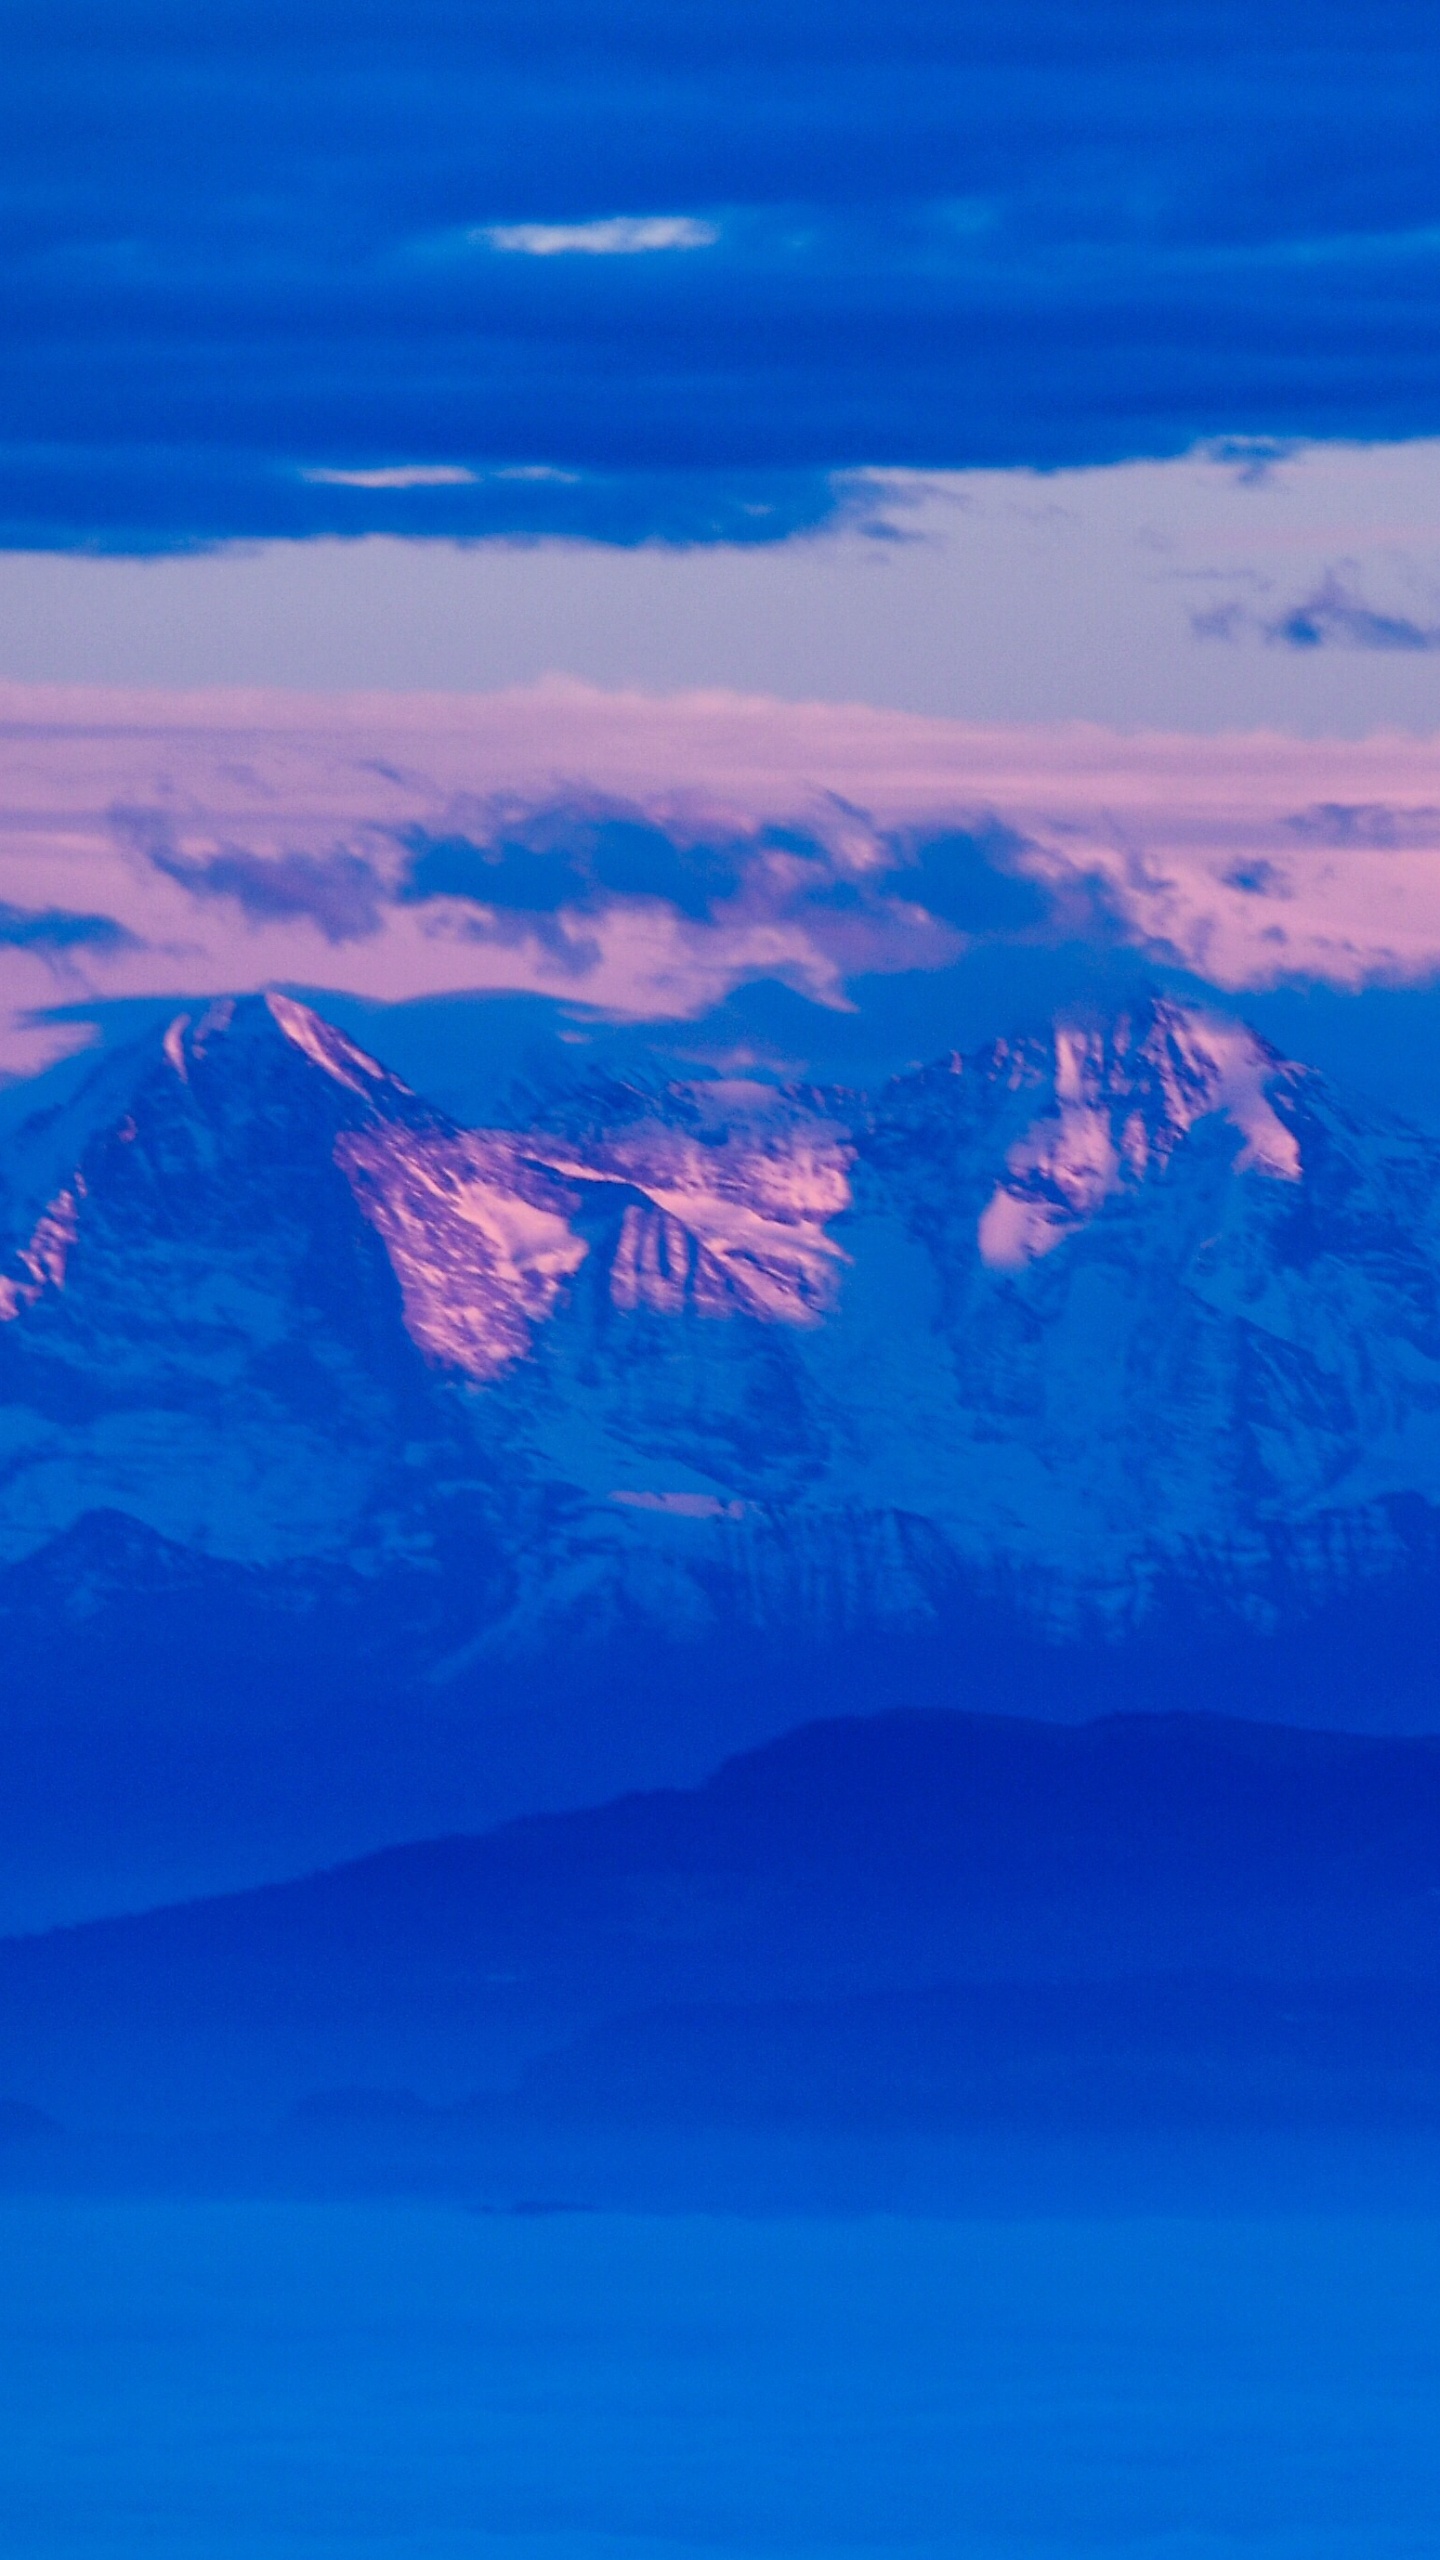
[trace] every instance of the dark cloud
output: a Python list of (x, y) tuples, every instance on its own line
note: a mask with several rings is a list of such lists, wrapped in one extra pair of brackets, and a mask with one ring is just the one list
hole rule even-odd
[[(0, 548), (71, 550), (136, 556), (202, 550), (228, 540), (360, 537), (369, 534), (460, 540), (568, 537), (630, 547), (655, 539), (677, 546), (717, 542), (758, 546), (855, 519), (875, 533), (886, 529), (869, 489), (852, 489), (844, 475), (820, 469), (584, 468), (564, 471), (477, 467), (469, 476), (436, 484), (363, 486), (308, 480), (287, 454), (263, 448), (267, 420), (256, 416), (254, 449), (193, 440), (150, 446), (7, 446), (0, 442)], [(358, 409), (374, 405), (371, 389), (332, 385), (333, 432), (341, 432), (348, 396)], [(412, 445), (426, 441), (418, 419), (404, 429)]]
[(378, 931), (382, 889), (366, 862), (343, 850), (321, 857), (298, 851), (275, 857), (261, 857), (242, 850), (226, 850), (207, 857), (156, 863), (196, 896), (233, 899), (251, 918), (310, 917), (332, 945), (359, 938)]
[(1013, 867), (1013, 858), (1021, 849), (1020, 840), (1001, 827), (979, 834), (952, 831), (919, 840), (907, 850), (910, 858), (890, 883), (894, 889), (965, 933), (1004, 936), (1040, 925), (1050, 912), (1051, 902), (1036, 883), (1021, 876)]
[(1377, 652), (1422, 653), (1440, 650), (1440, 623), (1397, 610), (1378, 607), (1366, 599), (1354, 574), (1330, 568), (1319, 578), (1308, 594), (1275, 615), (1262, 615), (1232, 596), (1189, 616), (1195, 638), (1230, 643), (1262, 641), (1301, 653), (1336, 647)]
[(815, 834), (777, 824), (747, 838), (682, 832), (636, 809), (558, 802), (538, 808), (511, 807), (490, 817), (477, 810), (466, 830), (437, 835), (415, 828), (403, 838), (411, 863), (398, 895), (404, 903), (460, 897), (554, 935), (560, 914), (597, 914), (616, 899), (658, 899), (697, 925), (740, 915), (806, 918), (838, 951), (848, 929), (882, 926), (893, 933), (903, 911), (918, 908), (929, 923), (999, 939), (1045, 930), (1056, 911), (1056, 896), (1017, 870), (1024, 841), (1003, 826), (888, 838), (876, 836), (859, 810), (836, 810), (864, 828), (876, 858), (858, 871)]
[(1317, 804), (1295, 813), (1288, 822), (1291, 831), (1302, 840), (1341, 849), (1396, 849), (1409, 846), (1432, 847), (1440, 824), (1440, 808), (1410, 802), (1399, 808), (1382, 803), (1343, 803), (1330, 801)]
[[(823, 0), (620, 0), (602, 11), (574, 0), (306, 0), (186, 9), (156, 0), (12, 0), (0, 110), (0, 316), (9, 358), (0, 387), (0, 542), (147, 550), (264, 533), (587, 534), (608, 540), (773, 540), (854, 503), (843, 474), (860, 466), (1094, 462), (1231, 437), (1238, 467), (1255, 470), (1289, 437), (1410, 435), (1440, 430), (1440, 166), (1432, 135), (1440, 30), (1411, 0), (1274, 0), (1263, 10), (1237, 0)], [(689, 218), (690, 231), (612, 233), (609, 242), (688, 241), (629, 254), (523, 254), (489, 236), (533, 224), (574, 229), (620, 216)]]
[(636, 812), (557, 808), (504, 815), (492, 829), (438, 836), (412, 830), (404, 840), (413, 859), (403, 895), (409, 901), (456, 895), (496, 908), (546, 914), (567, 906), (592, 906), (612, 896), (659, 898), (694, 920), (707, 918), (717, 900), (734, 892), (747, 866), (748, 847), (679, 839)]
[(1267, 639), (1301, 650), (1335, 646), (1385, 651), (1420, 652), (1440, 649), (1440, 623), (1422, 622), (1406, 614), (1374, 609), (1339, 572), (1327, 573), (1309, 596), (1263, 627)]
[(77, 950), (112, 952), (133, 945), (134, 937), (117, 921), (109, 916), (71, 912), (63, 909), (23, 910), (0, 900), (0, 945), (14, 949), (27, 949), (58, 957)]
[(1255, 628), (1255, 619), (1239, 602), (1232, 599), (1190, 614), (1190, 626), (1193, 636), (1202, 640), (1215, 640), (1229, 643), (1250, 636)]
[(333, 946), (377, 933), (387, 889), (371, 865), (361, 856), (343, 847), (319, 855), (302, 849), (262, 855), (244, 847), (226, 846), (211, 852), (193, 853), (180, 848), (164, 815), (124, 810), (111, 813), (117, 834), (159, 872), (198, 899), (231, 901), (255, 922), (307, 917)]
[[(699, 830), (628, 804), (593, 798), (470, 802), (462, 796), (455, 825), (440, 832), (417, 824), (394, 835), (366, 853), (343, 844), (322, 850), (192, 838), (164, 808), (112, 806), (108, 818), (116, 841), (140, 864), (204, 903), (226, 902), (256, 924), (304, 918), (334, 947), (382, 932), (396, 911), (459, 902), (444, 928), (469, 940), (515, 946), (530, 941), (572, 977), (598, 966), (600, 920), (640, 901), (665, 905), (688, 926), (743, 930), (750, 924), (800, 924), (843, 968), (890, 964), (871, 955), (963, 933), (1003, 938), (1045, 927), (1057, 910), (1056, 894), (1020, 876), (1013, 863), (1023, 841), (1002, 827), (887, 837), (839, 799), (830, 806), (841, 840), (858, 832), (860, 847), (780, 823), (747, 830)], [(13, 911), (0, 910), (0, 938), (45, 948), (129, 938), (108, 920)]]
[(1283, 897), (1291, 894), (1285, 876), (1269, 861), (1258, 858), (1231, 867), (1222, 874), (1224, 884), (1247, 895), (1266, 898)]

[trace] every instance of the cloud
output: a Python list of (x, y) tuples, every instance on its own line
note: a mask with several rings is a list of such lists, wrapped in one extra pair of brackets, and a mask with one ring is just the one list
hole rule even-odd
[(0, 946), (40, 952), (56, 957), (82, 950), (110, 952), (123, 948), (129, 939), (125, 929), (109, 916), (77, 913), (54, 909), (27, 910), (0, 903)]
[(313, 485), (346, 488), (368, 492), (465, 487), (473, 486), (477, 475), (465, 466), (440, 463), (415, 463), (361, 469), (315, 466), (304, 469), (299, 476)]
[(471, 236), (499, 252), (541, 257), (569, 254), (620, 256), (701, 249), (715, 245), (721, 235), (716, 225), (684, 214), (663, 216), (612, 216), (571, 224), (533, 222), (484, 226)]
[(751, 978), (773, 979), (822, 1004), (842, 1004), (849, 973), (935, 965), (959, 946), (947, 923), (890, 888), (885, 850), (863, 814), (821, 789), (749, 790), (723, 739), (708, 782), (694, 787), (684, 741), (642, 743), (665, 707), (553, 686), (499, 699), (119, 696), (0, 688), (0, 997), (29, 1064), (37, 1026), (55, 1005), (298, 982), (382, 1000), (443, 992), (534, 992), (634, 1021), (693, 1017)]
[[(179, 435), (177, 416), (155, 442), (96, 445), (88, 439), (6, 445), (0, 424), (0, 550), (74, 552), (145, 558), (256, 540), (313, 540), (383, 535), (450, 540), (562, 538), (629, 547), (647, 543), (761, 546), (875, 517), (877, 495), (867, 475), (810, 466), (652, 462), (645, 464), (500, 458), (479, 463), (321, 464), (295, 459), (283, 446), (255, 449)], [(316, 412), (305, 436), (306, 451), (355, 449), (357, 416), (367, 419), (386, 406), (357, 380), (345, 399)], [(494, 439), (479, 413), (466, 415), (466, 433), (478, 452)], [(505, 434), (509, 452), (535, 440), (519, 423)], [(405, 440), (413, 444), (432, 431), (433, 421), (415, 416)], [(372, 449), (401, 441), (380, 427), (365, 437)], [(468, 376), (474, 355), (457, 349), (454, 360)], [(407, 352), (398, 348), (384, 361), (404, 366)]]
[(166, 825), (148, 820), (143, 813), (118, 812), (116, 825), (144, 850), (154, 868), (198, 899), (229, 899), (253, 922), (298, 918), (310, 919), (332, 947), (377, 932), (382, 885), (371, 865), (359, 854), (340, 849), (321, 855), (292, 850), (263, 857), (240, 847), (191, 856), (176, 849)]
[(0, 685), (0, 1061), (26, 1073), (90, 1002), (290, 984), (384, 1001), (451, 993), (535, 993), (631, 1022), (695, 1019), (750, 980), (771, 979), (821, 1005), (843, 1006), (857, 978), (936, 971), (979, 942), (1037, 949), (1082, 937), (1237, 991), (1316, 981), (1337, 987), (1418, 983), (1440, 972), (1440, 743), (1392, 734), (1355, 741), (1119, 734), (1079, 724), (990, 729), (881, 710), (719, 694), (654, 697), (555, 683), (492, 696), (160, 695)]
[(1305, 599), (1262, 626), (1266, 639), (1303, 650), (1336, 645), (1369, 650), (1430, 651), (1440, 648), (1440, 623), (1422, 623), (1403, 613), (1379, 610), (1368, 604), (1338, 572), (1329, 572)]
[[(1300, 599), (1276, 612), (1263, 612), (1233, 596), (1191, 614), (1191, 628), (1195, 638), (1232, 643), (1255, 638), (1302, 654), (1337, 647), (1371, 652), (1415, 654), (1440, 650), (1440, 621), (1423, 620), (1397, 606), (1381, 607), (1367, 600), (1357, 571), (1327, 567)], [(1252, 571), (1251, 582), (1264, 586), (1270, 582)], [(1416, 563), (1406, 563), (1411, 584), (1415, 581)], [(1394, 574), (1394, 560), (1385, 564)]]
[[(1410, 0), (1252, 10), (1208, 0), (1169, 10), (973, 0), (963, 8), (790, 0), (784, 8), (551, 1), (531, 10), (308, 0), (251, 13), (238, 46), (234, 13), (68, 0), (63, 12), (23, 8), (5, 30), (8, 113), (0, 173), (0, 289), (10, 359), (0, 408), (6, 541), (39, 546), (146, 549), (292, 532), (501, 529), (490, 472), (527, 466), (577, 473), (590, 513), (558, 483), (535, 484), (525, 530), (739, 540), (747, 487), (867, 466), (1059, 465), (1180, 452), (1209, 435), (1261, 456), (1297, 437), (1412, 437), (1440, 427), (1440, 187), (1431, 108), (1440, 38)], [(681, 203), (724, 213), (616, 213), (615, 206)], [(466, 468), (483, 484), (391, 475)]]
[(553, 805), (477, 808), (472, 832), (433, 837), (418, 829), (407, 838), (414, 858), (401, 894), (410, 901), (460, 895), (485, 905), (537, 914), (569, 907), (592, 910), (615, 896), (659, 898), (696, 922), (711, 916), (719, 903), (738, 894), (747, 873), (755, 874), (754, 845), (743, 837), (717, 841), (714, 833), (695, 841), (650, 820), (631, 806), (598, 798), (589, 803), (564, 799)]

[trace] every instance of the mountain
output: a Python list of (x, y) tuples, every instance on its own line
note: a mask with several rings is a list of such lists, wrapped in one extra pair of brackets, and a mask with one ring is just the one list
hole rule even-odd
[(519, 2143), (558, 2125), (737, 2123), (814, 2127), (1110, 2123), (1440, 2124), (1440, 1738), (1359, 1738), (1187, 1717), (1116, 1717), (1077, 1727), (937, 1712), (863, 1717), (810, 1726), (724, 1765), (705, 1784), (400, 1849), (286, 1885), (0, 1944), (0, 2056), (17, 2100), (63, 2123), (91, 2160), (263, 2158), (279, 2122), (313, 2165), (377, 2147), (395, 2166)]
[(294, 1866), (377, 1838), (697, 1773), (719, 1753), (835, 1705), (951, 1704), (1079, 1715), (1112, 1705), (1214, 1707), (1391, 1729), (1431, 1725), (1440, 1479), (1440, 1146), (1372, 1110), (1349, 1105), (1235, 1021), (1170, 1003), (949, 1059), (868, 1096), (742, 1081), (579, 1081), (486, 1130), (461, 1130), (308, 1008), (278, 994), (184, 1015), (12, 1133), (0, 1172), (0, 1634), (10, 1672), (2, 1732), (15, 1913), (93, 1897), (136, 1898)]

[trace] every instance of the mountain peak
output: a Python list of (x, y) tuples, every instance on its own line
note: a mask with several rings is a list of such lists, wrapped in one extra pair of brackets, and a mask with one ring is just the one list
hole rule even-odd
[(275, 990), (213, 1001), (197, 1013), (177, 1012), (159, 1041), (163, 1059), (182, 1084), (188, 1085), (194, 1064), (245, 1066), (257, 1051), (282, 1041), (332, 1082), (367, 1101), (383, 1093), (409, 1096), (409, 1087), (303, 1002)]
[(1159, 997), (1101, 1027), (1059, 1019), (1046, 1043), (994, 1044), (980, 1061), (984, 1075), (1012, 1090), (1049, 1085), (1048, 1100), (1007, 1149), (1003, 1170), (978, 1222), (981, 1259), (996, 1269), (1019, 1269), (1048, 1255), (1095, 1216), (1106, 1201), (1162, 1173), (1199, 1121), (1218, 1116), (1239, 1136), (1234, 1170), (1292, 1183), (1303, 1177), (1297, 1134), (1276, 1105), (1301, 1073), (1244, 1024), (1221, 1014)]
[(831, 1301), (841, 1255), (824, 1228), (849, 1197), (837, 1132), (791, 1111), (773, 1129), (716, 1123), (661, 1091), (615, 1090), (608, 1128), (587, 1110), (581, 1128), (461, 1129), (305, 1004), (274, 991), (180, 1012), (138, 1052), (119, 1112), (112, 1078), (100, 1080), (103, 1108), (0, 1267), (0, 1325), (34, 1313), (66, 1293), (81, 1227), (110, 1229), (112, 1270), (159, 1227), (222, 1256), (253, 1255), (267, 1228), (299, 1234), (298, 1219), (342, 1182), (352, 1214), (379, 1240), (398, 1288), (404, 1328), (427, 1362), (478, 1383), (490, 1384), (524, 1356), (598, 1242), (603, 1241), (609, 1300), (620, 1313), (744, 1315), (763, 1322), (810, 1324)]
[[(242, 1559), (373, 1550), (430, 1532), (451, 1484), (509, 1486), (516, 1501), (593, 1506), (596, 1555), (573, 1565), (577, 1593), (618, 1571), (615, 1521), (730, 1523), (692, 1538), (701, 1579), (726, 1538), (797, 1543), (772, 1585), (791, 1613), (838, 1578), (923, 1617), (957, 1571), (1030, 1568), (1123, 1608), (1141, 1557), (1247, 1547), (1242, 1579), (1274, 1534), (1395, 1543), (1362, 1509), (1404, 1495), (1440, 1500), (1440, 1155), (1423, 1137), (1353, 1114), (1233, 1017), (1161, 998), (1100, 1023), (1072, 1018), (862, 1097), (722, 1084), (591, 1088), (524, 1127), (460, 1128), (296, 997), (273, 993), (180, 1012), (129, 1059), (102, 1062), (90, 1098), (37, 1130), (0, 1275), (0, 1554), (22, 1555), (93, 1508), (129, 1512), (161, 1536)], [(545, 1580), (516, 1529), (516, 1586)]]

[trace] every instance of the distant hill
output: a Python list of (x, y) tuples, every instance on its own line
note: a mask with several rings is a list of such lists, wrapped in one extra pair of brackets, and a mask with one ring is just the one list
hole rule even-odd
[(404, 2122), (403, 2150), (439, 2126), (450, 2143), (526, 2122), (947, 2123), (1129, 2121), (1440, 2121), (1440, 1740), (1345, 1737), (1192, 1717), (1107, 1719), (1080, 1727), (920, 1712), (819, 1723), (728, 1763), (703, 1785), (392, 1851), (295, 1883), (0, 1944), (0, 2056), (12, 2088), (100, 2141), (190, 2126), (195, 2144), (300, 2113), (307, 2139)]

